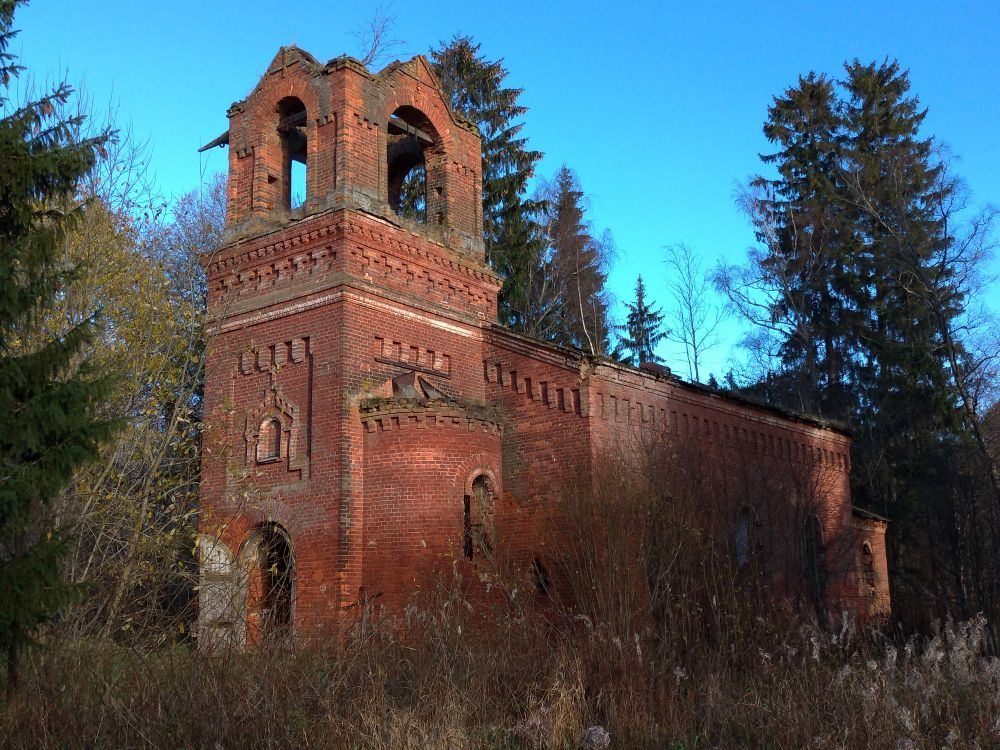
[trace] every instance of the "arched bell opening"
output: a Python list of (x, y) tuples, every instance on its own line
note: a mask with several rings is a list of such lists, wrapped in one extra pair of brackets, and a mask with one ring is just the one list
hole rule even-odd
[(286, 97), (277, 104), (278, 125), (277, 129), (281, 146), (281, 190), (279, 198), (284, 209), (293, 209), (302, 206), (308, 197), (307, 190), (308, 152), (307, 111), (302, 101), (295, 97)]
[(398, 215), (421, 223), (444, 224), (444, 165), (443, 150), (439, 138), (430, 121), (422, 112), (411, 106), (401, 106), (390, 115), (387, 131), (387, 198), (390, 208)]

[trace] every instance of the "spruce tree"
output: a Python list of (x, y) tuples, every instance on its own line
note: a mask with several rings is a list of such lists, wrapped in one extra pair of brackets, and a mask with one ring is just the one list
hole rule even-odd
[[(852, 230), (849, 252), (856, 281), (845, 289), (846, 305), (863, 313), (863, 334), (858, 337), (858, 355), (863, 364), (855, 384), (864, 403), (879, 406), (878, 413), (889, 417), (910, 401), (920, 403), (922, 413), (944, 415), (954, 411), (944, 353), (938, 343), (937, 315), (955, 318), (964, 303), (959, 294), (944, 294), (945, 310), (932, 308), (924, 295), (914, 293), (913, 281), (938, 262), (954, 240), (935, 207), (948, 202), (953, 186), (939, 182), (942, 165), (935, 160), (933, 139), (918, 136), (925, 115), (916, 98), (908, 95), (909, 79), (896, 62), (863, 65), (856, 60), (846, 66), (844, 124), (842, 210)], [(947, 266), (937, 283), (950, 287)], [(896, 430), (888, 425), (877, 428), (887, 437)], [(859, 413), (858, 422), (864, 421), (865, 413)]]
[(663, 313), (647, 302), (646, 293), (642, 276), (638, 275), (636, 284), (634, 302), (625, 304), (628, 311), (625, 324), (621, 328), (624, 334), (620, 338), (619, 347), (628, 353), (626, 360), (637, 366), (645, 362), (662, 363), (663, 359), (655, 353), (655, 348), (668, 334), (663, 329)]
[(779, 381), (788, 392), (782, 399), (801, 411), (843, 419), (848, 416), (849, 406), (844, 372), (851, 348), (848, 313), (843, 304), (843, 289), (853, 283), (845, 260), (840, 205), (837, 198), (842, 141), (840, 107), (832, 80), (811, 72), (773, 101), (763, 133), (779, 150), (761, 157), (763, 163), (775, 165), (777, 179), (755, 178), (753, 185), (761, 199), (753, 216), (757, 237), (770, 251), (761, 261), (762, 272), (774, 280), (777, 293), (768, 312), (772, 320), (783, 322), (785, 335), (778, 345), (782, 369)]
[(526, 197), (527, 182), (542, 154), (529, 148), (522, 134), (522, 119), (527, 109), (518, 102), (523, 90), (503, 86), (508, 74), (502, 59), (491, 61), (480, 54), (480, 46), (467, 36), (456, 36), (431, 52), (431, 60), (453, 109), (477, 125), (482, 139), (482, 172), (484, 237), (487, 261), (493, 270), (503, 278), (503, 285), (499, 297), (499, 320), (517, 330), (523, 330), (526, 323), (523, 314), (529, 292), (530, 276), (540, 254), (532, 218), (539, 206)]
[[(747, 269), (726, 269), (719, 277), (730, 298), (749, 318), (768, 330), (779, 354), (775, 370), (763, 376), (753, 390), (798, 409), (804, 408), (848, 423), (855, 433), (851, 483), (855, 502), (890, 516), (889, 557), (894, 576), (894, 609), (915, 618), (926, 617), (928, 580), (938, 581), (944, 561), (954, 566), (956, 580), (973, 573), (962, 569), (959, 521), (960, 491), (969, 482), (962, 469), (971, 442), (969, 409), (962, 410), (957, 368), (965, 353), (952, 334), (967, 302), (957, 278), (971, 271), (955, 265), (969, 242), (955, 237), (956, 182), (947, 178), (933, 138), (920, 135), (926, 112), (910, 91), (909, 75), (894, 61), (864, 64), (856, 60), (846, 65), (843, 79), (834, 83), (822, 76), (804, 76), (769, 108), (765, 133), (779, 149), (762, 159), (776, 168), (775, 178), (756, 178), (745, 202), (761, 243)], [(970, 590), (964, 582), (941, 594), (941, 605), (960, 617), (976, 612), (954, 604), (965, 600)]]
[[(775, 167), (777, 177), (755, 177), (745, 203), (762, 249), (751, 257), (754, 269), (740, 277), (723, 278), (731, 297), (754, 321), (773, 331), (780, 368), (769, 376), (768, 394), (790, 407), (858, 425), (869, 422), (887, 395), (893, 392), (918, 363), (894, 361), (901, 356), (931, 358), (918, 366), (940, 386), (943, 358), (933, 341), (935, 328), (928, 319), (931, 310), (899, 274), (905, 263), (925, 267), (951, 242), (932, 209), (946, 199), (938, 180), (940, 165), (934, 164), (932, 139), (919, 139), (918, 132), (923, 116), (915, 99), (907, 96), (909, 81), (896, 63), (862, 65), (854, 61), (838, 89), (829, 78), (810, 73), (772, 103), (763, 132), (779, 149), (760, 158)], [(755, 311), (734, 281), (763, 293), (769, 302)], [(946, 314), (956, 315), (962, 302), (946, 294), (955, 308)]]
[(575, 174), (564, 164), (545, 196), (544, 240), (546, 247), (545, 258), (546, 273), (557, 281), (554, 287), (558, 302), (555, 306), (558, 324), (548, 338), (555, 343), (575, 347), (596, 355), (607, 355), (610, 348), (608, 310), (608, 295), (606, 289), (608, 259), (614, 245), (608, 232), (596, 238), (590, 223), (585, 217), (585, 198)]
[(23, 69), (7, 51), (16, 33), (11, 27), (18, 0), (0, 0), (0, 269), (0, 644), (6, 655), (8, 696), (17, 685), (19, 654), (41, 624), (52, 618), (73, 594), (59, 575), (68, 543), (46, 517), (45, 513), (82, 463), (95, 456), (100, 442), (108, 436), (112, 425), (95, 419), (94, 412), (108, 384), (88, 369), (82, 351), (95, 330), (92, 319), (69, 327), (53, 338), (39, 335), (46, 307), (69, 281), (73, 271), (62, 262), (62, 241), (68, 228), (82, 210), (75, 194), (80, 179), (91, 169), (106, 137), (74, 138), (81, 124), (80, 118), (60, 118), (55, 112), (72, 94), (64, 83), (48, 93), (18, 105), (6, 92)]
[[(959, 294), (947, 291), (952, 286), (948, 266), (939, 262), (943, 254), (951, 253), (954, 240), (937, 207), (950, 201), (954, 186), (940, 181), (943, 165), (936, 159), (933, 139), (921, 137), (919, 131), (926, 114), (910, 91), (909, 78), (896, 62), (861, 64), (856, 60), (845, 66), (844, 210), (853, 229), (851, 252), (858, 282), (848, 292), (848, 305), (864, 314), (862, 331), (858, 338), (857, 412), (853, 420), (856, 430), (857, 501), (891, 515), (896, 522), (890, 538), (889, 556), (897, 570), (906, 571), (897, 582), (902, 607), (911, 607), (922, 594), (925, 576), (935, 575), (938, 567), (931, 558), (942, 539), (957, 531), (953, 506), (961, 447), (967, 440), (951, 380), (939, 323), (950, 325), (965, 305)], [(922, 293), (922, 280), (934, 274), (944, 293), (933, 299)]]

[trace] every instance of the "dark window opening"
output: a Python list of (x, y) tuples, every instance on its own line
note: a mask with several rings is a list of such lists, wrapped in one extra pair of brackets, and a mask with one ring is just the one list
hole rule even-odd
[(259, 560), (261, 576), (261, 622), (264, 635), (273, 635), (286, 630), (291, 624), (292, 596), (294, 577), (294, 564), (290, 545), (286, 536), (277, 526), (270, 524), (261, 528), (261, 538), (259, 550)]
[(873, 553), (869, 544), (865, 543), (862, 547), (861, 558), (861, 564), (862, 578), (865, 586), (868, 592), (874, 592), (876, 585), (876, 576)]
[(281, 423), (277, 418), (267, 418), (261, 424), (258, 436), (257, 451), (257, 461), (262, 462), (273, 461), (280, 458)]
[(308, 148), (307, 129), (307, 114), (304, 104), (296, 97), (288, 97), (278, 103), (278, 130), (281, 146), (281, 193), (280, 198), (282, 206), (287, 209), (296, 208), (304, 204), (307, 197)]
[(472, 494), (464, 497), (463, 540), (464, 556), (471, 561), (477, 554), (489, 560), (492, 552), (492, 497), (485, 476), (480, 475), (473, 481)]
[(472, 501), (471, 496), (467, 495), (464, 498), (463, 547), (464, 555), (467, 559), (472, 560), (474, 555), (474, 551), (472, 523)]
[(755, 516), (751, 508), (744, 506), (738, 513), (734, 538), (736, 563), (741, 568), (747, 565), (750, 561), (753, 549)]
[(549, 594), (551, 582), (546, 568), (539, 558), (535, 557), (532, 563), (532, 572), (537, 592), (541, 595), (546, 596)]
[(813, 605), (821, 616), (823, 609), (823, 604), (827, 583), (826, 556), (820, 524), (815, 514), (811, 513), (806, 517), (805, 528), (805, 545), (806, 581), (807, 593)]

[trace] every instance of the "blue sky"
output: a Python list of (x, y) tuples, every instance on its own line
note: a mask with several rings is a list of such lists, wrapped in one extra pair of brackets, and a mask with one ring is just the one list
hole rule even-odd
[[(642, 273), (655, 300), (666, 303), (662, 246), (683, 241), (700, 252), (706, 264), (740, 261), (754, 237), (733, 203), (734, 186), (761, 168), (757, 155), (770, 149), (760, 132), (770, 100), (809, 69), (838, 75), (844, 60), (897, 58), (910, 73), (913, 90), (929, 110), (924, 130), (949, 144), (977, 203), (1000, 203), (1000, 2), (805, 2), (639, 3), (573, 2), (448, 3), (382, 3), (395, 22), (392, 36), (403, 41), (394, 56), (404, 59), (458, 33), (471, 34), (489, 58), (504, 57), (511, 85), (524, 88), (525, 131), (533, 147), (546, 153), (539, 172), (549, 176), (564, 162), (574, 169), (590, 199), (591, 217), (598, 229), (611, 228), (621, 252), (610, 281), (617, 298), (629, 299), (637, 273)], [(360, 50), (354, 33), (371, 18), (378, 3), (289, 2), (198, 3), (72, 2), (35, 1), (17, 12), (14, 25), (22, 31), (13, 49), (38, 79), (64, 76), (84, 88), (96, 103), (114, 102), (120, 122), (152, 146), (152, 168), (162, 192), (175, 196), (197, 187), (202, 175), (226, 169), (224, 149), (199, 157), (195, 150), (226, 128), (225, 108), (248, 93), (280, 45), (295, 43), (322, 60)], [(725, 340), (709, 357), (709, 369), (723, 373), (740, 331), (735, 321), (727, 326)], [(662, 348), (670, 364), (683, 373), (686, 369), (671, 347)]]

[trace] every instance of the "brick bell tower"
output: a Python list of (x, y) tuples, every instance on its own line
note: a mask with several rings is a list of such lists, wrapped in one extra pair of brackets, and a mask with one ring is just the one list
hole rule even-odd
[[(364, 596), (401, 604), (449, 558), (472, 559), (475, 544), (486, 544), (494, 499), (500, 492), (500, 435), (496, 412), (485, 404), (483, 332), (495, 319), (499, 280), (485, 265), (482, 236), (480, 140), (476, 128), (451, 112), (429, 63), (421, 56), (373, 74), (349, 56), (322, 63), (295, 47), (281, 48), (250, 96), (229, 108), (229, 130), (210, 145), (230, 146), (225, 247), (203, 261), (208, 275), (208, 351), (204, 400), (206, 426), (203, 446), (199, 638), (206, 648), (225, 640), (241, 644), (291, 629), (301, 633), (325, 629)], [(403, 195), (418, 195), (415, 210), (402, 211)]]

